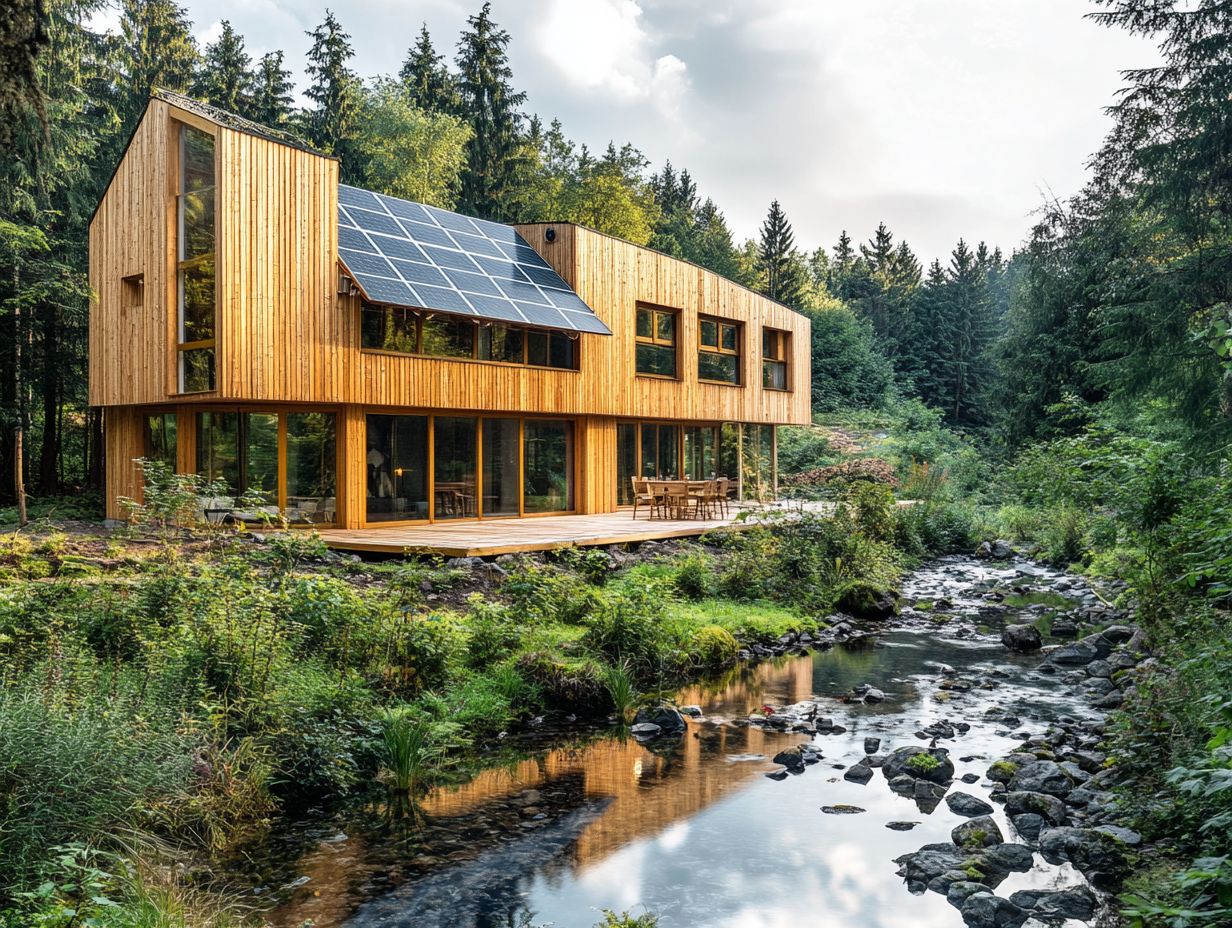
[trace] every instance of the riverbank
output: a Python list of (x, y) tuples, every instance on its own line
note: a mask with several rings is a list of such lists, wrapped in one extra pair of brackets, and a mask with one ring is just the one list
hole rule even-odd
[[(10, 814), (0, 852), (15, 917), (90, 907), (74, 874), (101, 852), (119, 854), (99, 869), (111, 895), (122, 896), (133, 839), (166, 850), (187, 866), (187, 886), (209, 882), (210, 860), (264, 832), (290, 812), (364, 791), (376, 777), (414, 792), (437, 779), (465, 775), (457, 759), (545, 718), (596, 718), (633, 711), (645, 693), (669, 689), (752, 656), (771, 654), (816, 639), (836, 605), (881, 614), (897, 608), (891, 589), (909, 558), (892, 541), (900, 518), (919, 526), (928, 513), (897, 514), (888, 492), (854, 501), (829, 518), (804, 517), (691, 545), (647, 543), (634, 550), (562, 550), (554, 555), (476, 561), (371, 563), (327, 552), (310, 534), (272, 534), (263, 541), (227, 533), (191, 537), (157, 531), (151, 538), (52, 525), (6, 536), (0, 558), (0, 659), (4, 680), (0, 744)], [(51, 886), (45, 899), (15, 896), (31, 886)], [(148, 870), (167, 873), (161, 849)], [(410, 734), (419, 754), (397, 753)]]

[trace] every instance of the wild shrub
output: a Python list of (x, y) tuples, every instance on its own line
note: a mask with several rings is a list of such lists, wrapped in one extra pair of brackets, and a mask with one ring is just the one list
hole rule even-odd
[(395, 706), (383, 711), (379, 717), (381, 735), (380, 750), (381, 773), (392, 790), (411, 795), (417, 793), (434, 773), (445, 756), (445, 730), (409, 706)]
[(843, 496), (840, 505), (851, 507), (856, 528), (866, 536), (877, 541), (891, 541), (894, 535), (895, 511), (896, 506), (892, 490), (887, 485), (861, 482), (852, 485)]
[(596, 598), (594, 607), (587, 619), (587, 630), (582, 639), (583, 644), (608, 663), (626, 663), (640, 676), (661, 668), (670, 655), (672, 640), (665, 627), (665, 601), (671, 597), (666, 582), (656, 581), (605, 592)]
[(550, 623), (580, 624), (594, 604), (593, 600), (598, 594), (592, 587), (578, 583), (576, 577), (557, 568), (532, 561), (526, 560), (510, 571), (501, 588), (521, 622), (531, 625)]
[(613, 705), (606, 687), (603, 666), (595, 660), (586, 658), (566, 658), (558, 654), (541, 651), (523, 653), (517, 658), (515, 666), (521, 675), (541, 692), (544, 707), (589, 716), (599, 715), (610, 710)]
[(693, 601), (704, 599), (709, 593), (712, 581), (712, 572), (709, 559), (700, 553), (693, 553), (685, 556), (679, 560), (674, 582), (676, 592), (685, 599)]
[(521, 627), (511, 607), (501, 603), (491, 601), (476, 593), (469, 597), (466, 624), (469, 634), (467, 645), (467, 662), (472, 668), (483, 669), (494, 665), (512, 653), (518, 646), (522, 638)]
[(603, 681), (606, 689), (619, 721), (626, 724), (632, 721), (641, 698), (632, 669), (628, 663), (606, 665), (603, 669)]
[(455, 617), (444, 613), (421, 614), (410, 612), (386, 613), (382, 618), (380, 633), (383, 652), (379, 667), (385, 688), (400, 694), (411, 695), (440, 686), (446, 682), (453, 667), (463, 661), (466, 650), (466, 639), (463, 629)]
[(1046, 558), (1056, 564), (1071, 564), (1081, 561), (1087, 550), (1086, 538), (1088, 517), (1087, 512), (1074, 505), (1060, 504), (1049, 509), (1045, 515), (1041, 538)]
[(739, 643), (729, 630), (717, 625), (706, 625), (693, 632), (688, 650), (695, 663), (706, 669), (717, 669), (730, 665), (736, 661)]
[(556, 560), (569, 569), (581, 575), (587, 582), (599, 586), (603, 585), (611, 574), (613, 569), (613, 560), (607, 552), (595, 547), (587, 547), (583, 548), (571, 545), (560, 549), (555, 554)]

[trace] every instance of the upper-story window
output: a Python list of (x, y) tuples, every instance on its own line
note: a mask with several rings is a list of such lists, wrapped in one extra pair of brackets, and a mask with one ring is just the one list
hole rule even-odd
[(698, 375), (700, 380), (733, 384), (740, 384), (740, 329), (739, 324), (712, 317), (699, 317), (699, 336)]
[(677, 362), (678, 312), (644, 306), (638, 306), (636, 313), (636, 370), (638, 374), (674, 378), (678, 377)]
[(177, 332), (178, 390), (183, 393), (201, 392), (215, 389), (216, 371), (215, 185), (215, 140), (210, 134), (186, 125), (179, 126), (177, 201)]
[(490, 361), (569, 370), (576, 370), (578, 365), (578, 338), (566, 332), (492, 323), (478, 323), (473, 320), (444, 314), (435, 314), (404, 308), (363, 303), (361, 319), (361, 347), (365, 349), (438, 357)]
[(764, 388), (774, 390), (790, 390), (788, 363), (790, 344), (790, 332), (766, 327), (762, 331), (762, 383)]

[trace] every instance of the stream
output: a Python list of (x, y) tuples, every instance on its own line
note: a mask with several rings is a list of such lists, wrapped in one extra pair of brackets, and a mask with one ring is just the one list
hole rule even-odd
[[(951, 830), (965, 821), (937, 797), (919, 799), (893, 791), (881, 769), (865, 784), (843, 778), (877, 738), (873, 753), (933, 742), (947, 749), (956, 771), (950, 789), (989, 799), (988, 766), (1058, 719), (1097, 725), (1102, 717), (1074, 687), (1040, 670), (1040, 654), (1012, 654), (1000, 641), (1006, 623), (1036, 622), (1048, 631), (1053, 614), (1083, 612), (1082, 632), (1098, 631), (1098, 602), (1083, 580), (1027, 562), (943, 558), (904, 578), (903, 616), (842, 646), (745, 665), (715, 681), (682, 689), (676, 703), (701, 709), (682, 735), (643, 742), (602, 732), (543, 731), (528, 746), (523, 758), (486, 770), (464, 785), (435, 789), (420, 802), (421, 816), (395, 816), (384, 796), (304, 818), (267, 839), (233, 872), (232, 883), (248, 884), (276, 928), (296, 928), (310, 918), (316, 928), (546, 926), (587, 928), (607, 909), (657, 913), (662, 928), (764, 928), (821, 924), (831, 928), (957, 928), (964, 919), (942, 892), (910, 893), (894, 859), (932, 843), (950, 842)], [(995, 889), (998, 897), (1028, 889), (1058, 890), (1086, 883), (1070, 863), (1049, 864), (1037, 853), (1030, 871), (1012, 873)], [(800, 704), (827, 720), (816, 734), (778, 730), (759, 719)], [(808, 743), (821, 755), (794, 776), (772, 761), (780, 750)], [(1021, 840), (997, 802), (991, 814), (1010, 843)], [(880, 702), (850, 695), (866, 685), (882, 692)]]

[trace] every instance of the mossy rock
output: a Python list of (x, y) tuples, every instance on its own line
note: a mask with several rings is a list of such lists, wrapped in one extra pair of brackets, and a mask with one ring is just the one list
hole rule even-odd
[(858, 618), (876, 620), (884, 620), (899, 614), (899, 595), (897, 591), (885, 589), (864, 580), (853, 580), (846, 584), (841, 590), (836, 601), (836, 607), (841, 611)]
[(571, 660), (549, 652), (532, 652), (517, 658), (516, 667), (525, 679), (539, 688), (546, 708), (593, 716), (603, 714), (611, 710), (612, 702), (605, 684), (602, 668), (594, 660)]

